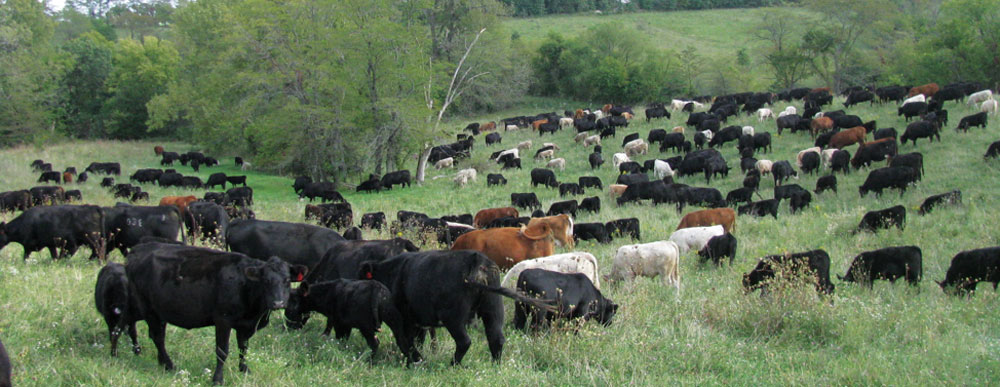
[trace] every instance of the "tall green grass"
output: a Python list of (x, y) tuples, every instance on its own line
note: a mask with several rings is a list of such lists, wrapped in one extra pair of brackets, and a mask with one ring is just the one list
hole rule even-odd
[[(738, 256), (733, 266), (700, 265), (693, 253), (681, 258), (682, 291), (678, 297), (659, 280), (639, 279), (632, 283), (604, 284), (604, 294), (622, 306), (613, 324), (606, 328), (587, 323), (577, 335), (564, 331), (526, 335), (506, 326), (507, 342), (501, 364), (491, 364), (480, 323), (470, 325), (473, 345), (460, 368), (448, 365), (455, 344), (442, 330), (435, 345), (423, 346), (426, 362), (406, 369), (388, 331), (380, 335), (385, 352), (374, 367), (367, 364), (367, 347), (357, 333), (345, 342), (321, 337), (322, 317), (300, 331), (285, 331), (276, 312), (269, 326), (252, 338), (249, 353), (250, 375), (238, 373), (235, 358), (226, 365), (227, 383), (240, 385), (367, 384), (467, 385), (584, 384), (803, 384), (988, 385), (1000, 380), (1000, 315), (997, 294), (984, 284), (971, 298), (945, 296), (933, 281), (942, 279), (952, 256), (961, 250), (998, 245), (1000, 163), (982, 160), (987, 144), (1000, 138), (997, 122), (965, 134), (952, 130), (960, 118), (973, 110), (948, 102), (951, 119), (939, 142), (901, 145), (900, 152), (922, 151), (927, 175), (900, 198), (897, 191), (861, 198), (856, 191), (869, 170), (838, 176), (839, 192), (816, 195), (810, 208), (792, 216), (784, 203), (777, 219), (740, 216), (737, 221)], [(158, 365), (143, 322), (139, 326), (143, 355), (109, 358), (105, 325), (93, 306), (93, 286), (99, 266), (82, 252), (67, 260), (54, 261), (43, 251), (22, 262), (20, 245), (12, 244), (0, 252), (0, 335), (14, 360), (15, 383), (22, 385), (181, 385), (209, 383), (213, 361), (214, 331), (168, 328), (166, 343), (178, 371), (165, 373)], [(509, 205), (509, 192), (536, 192), (546, 208), (559, 199), (557, 190), (530, 187), (529, 171), (545, 164), (530, 157), (543, 141), (557, 142), (568, 167), (555, 173), (561, 181), (576, 181), (578, 176), (595, 175), (610, 185), (617, 175), (609, 163), (624, 134), (682, 125), (686, 114), (646, 124), (641, 112), (628, 128), (603, 142), (606, 166), (592, 172), (585, 157), (591, 151), (573, 143), (573, 129), (540, 138), (529, 130), (503, 133), (503, 145), (487, 147), (478, 138), (471, 160), (458, 161), (455, 170), (430, 170), (426, 184), (374, 194), (342, 193), (354, 207), (356, 221), (363, 212), (385, 211), (391, 220), (397, 210), (406, 209), (441, 216)], [(766, 297), (743, 293), (740, 281), (762, 255), (821, 248), (831, 253), (833, 274), (841, 274), (860, 251), (905, 244), (921, 246), (924, 258), (924, 281), (914, 289), (904, 284), (876, 283), (873, 290), (836, 281), (836, 295), (819, 299), (808, 287)], [(38, 157), (61, 169), (73, 165), (82, 170), (90, 161), (121, 161), (126, 174), (142, 167), (159, 166), (150, 142), (75, 142), (39, 148), (23, 147), (0, 151), (0, 190), (30, 188), (38, 177), (27, 165)], [(681, 218), (672, 205), (654, 207), (647, 203), (616, 207), (604, 191), (588, 190), (587, 196), (601, 196), (603, 209), (597, 214), (580, 213), (576, 222), (601, 222), (628, 217), (640, 218), (643, 242), (667, 239)], [(247, 171), (259, 219), (302, 222), (305, 204), (292, 193), (291, 178)], [(774, 133), (774, 151), (757, 158), (793, 161), (797, 152), (813, 145), (807, 134), (775, 134), (773, 120), (762, 123), (742, 115), (728, 123)], [(904, 204), (909, 213), (905, 229), (851, 235), (864, 211)], [(519, 171), (500, 171), (498, 166), (482, 162), (490, 153), (527, 140), (535, 143)], [(905, 126), (892, 105), (855, 107), (847, 111), (901, 132)], [(579, 107), (569, 103), (540, 103), (536, 106), (452, 122), (446, 129), (456, 133), (469, 122)], [(922, 218), (914, 211), (924, 197), (957, 188), (963, 191), (964, 205), (940, 208)], [(607, 246), (581, 240), (575, 250), (593, 253), (606, 271), (618, 246), (634, 242), (619, 238)], [(742, 185), (734, 143), (720, 148), (733, 170), (728, 177), (711, 182), (723, 193)], [(88, 183), (79, 185), (87, 202), (111, 206), (115, 202), (93, 175)], [(461, 189), (451, 181), (457, 169), (485, 165), (476, 181)], [(191, 191), (145, 185), (155, 203), (163, 195), (187, 194)], [(504, 188), (486, 188), (485, 174), (500, 172), (511, 182)], [(219, 168), (204, 168), (198, 175), (206, 178), (211, 172), (243, 173), (227, 158)], [(811, 190), (819, 174), (791, 181)], [(677, 179), (682, 183), (705, 186), (703, 175)], [(162, 143), (170, 151), (196, 149), (188, 144)], [(764, 179), (760, 194), (769, 199), (773, 181)], [(637, 161), (675, 155), (654, 150)], [(366, 233), (366, 238), (386, 238), (386, 233)], [(110, 259), (121, 262), (124, 258), (115, 251)], [(9, 221), (14, 214), (2, 214), (0, 220)], [(190, 167), (175, 167), (188, 176)]]

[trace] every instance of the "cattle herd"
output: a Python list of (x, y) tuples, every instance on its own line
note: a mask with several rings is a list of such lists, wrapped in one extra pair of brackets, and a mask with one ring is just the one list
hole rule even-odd
[[(42, 173), (37, 181), (61, 184), (0, 193), (0, 210), (17, 216), (0, 226), (0, 249), (14, 241), (24, 247), (24, 258), (46, 248), (54, 259), (71, 256), (81, 247), (89, 247), (92, 259), (107, 260), (110, 250), (119, 250), (127, 263), (107, 262), (96, 277), (95, 304), (106, 323), (115, 357), (119, 335), (129, 334), (134, 354), (141, 353), (135, 323), (146, 321), (159, 363), (168, 370), (174, 367), (164, 345), (166, 323), (187, 329), (214, 326), (217, 345), (213, 382), (222, 383), (231, 330), (236, 330), (240, 371), (248, 371), (245, 357), (249, 339), (267, 324), (272, 310), (283, 309), (287, 328), (302, 328), (314, 311), (328, 318), (323, 332), (343, 339), (358, 328), (375, 358), (379, 345), (376, 334), (385, 322), (407, 364), (423, 360), (418, 348), (428, 330), (443, 326), (456, 342), (452, 364), (460, 364), (471, 343), (466, 327), (473, 318), (481, 319), (492, 358), (499, 362), (504, 345), (502, 296), (515, 300), (514, 328), (539, 330), (558, 320), (591, 319), (610, 326), (620, 306), (601, 294), (601, 284), (654, 276), (680, 291), (680, 258), (690, 254), (719, 265), (737, 258), (737, 217), (777, 217), (783, 200), (794, 217), (829, 195), (838, 195), (837, 174), (868, 173), (858, 192), (861, 197), (897, 189), (901, 201), (907, 189), (925, 178), (923, 153), (898, 153), (910, 141), (939, 141), (948, 121), (947, 101), (962, 101), (980, 111), (960, 119), (955, 131), (983, 127), (998, 110), (992, 91), (970, 82), (939, 87), (935, 84), (916, 86), (856, 87), (843, 91), (845, 109), (867, 101), (871, 106), (891, 104), (907, 124), (902, 133), (842, 110), (823, 110), (835, 100), (828, 88), (787, 90), (780, 93), (744, 93), (649, 104), (644, 111), (646, 122), (687, 113), (684, 126), (627, 134), (606, 167), (603, 148), (638, 115), (628, 106), (612, 105), (469, 124), (454, 143), (433, 147), (428, 161), (439, 170), (455, 169), (471, 156), (477, 135), (485, 134), (486, 146), (503, 146), (503, 134), (533, 131), (544, 141), (527, 163), (545, 163), (528, 174), (532, 192), (510, 192), (510, 206), (484, 208), (473, 214), (434, 216), (400, 209), (391, 224), (384, 212), (363, 213), (356, 224), (353, 209), (334, 183), (297, 177), (291, 187), (300, 200), (310, 199), (303, 217), (320, 225), (255, 219), (253, 193), (245, 177), (214, 173), (205, 182), (172, 169), (137, 169), (126, 184), (114, 181), (123, 171), (118, 162), (93, 162), (79, 175), (72, 166), (59, 173), (41, 159), (23, 167)], [(621, 218), (605, 222), (575, 223), (579, 212), (601, 213), (601, 195), (553, 202), (545, 212), (535, 191), (557, 189), (560, 197), (585, 195), (586, 189), (606, 190), (612, 207), (667, 204), (683, 217), (667, 240), (641, 242), (639, 218)], [(918, 246), (892, 246), (857, 254), (841, 281), (870, 285), (879, 279), (917, 284), (923, 277), (922, 251)], [(746, 292), (766, 288), (790, 268), (806, 274), (821, 295), (833, 294), (829, 253), (822, 249), (766, 255), (741, 280)], [(1000, 283), (1000, 246), (957, 252), (939, 285), (948, 293), (970, 293), (980, 281)], [(488, 173), (486, 187), (501, 189), (516, 181), (502, 172), (523, 167), (520, 156), (534, 148), (530, 140), (488, 155), (502, 173)], [(906, 226), (905, 204), (861, 214), (855, 233)], [(89, 175), (99, 175), (112, 197), (130, 201), (110, 207), (70, 203), (84, 200), (79, 190), (64, 190), (70, 184), (86, 184)], [(735, 142), (743, 187), (722, 194), (717, 188), (678, 183), (727, 178), (731, 164), (718, 149)], [(786, 160), (763, 159), (784, 131), (805, 132), (814, 144)], [(403, 170), (363, 179), (353, 190), (374, 195), (411, 185), (410, 172)], [(594, 254), (574, 250), (579, 239), (611, 244), (615, 238), (628, 238), (637, 243), (618, 246), (608, 269), (602, 271)], [(195, 196), (162, 196), (158, 206), (134, 205), (151, 200), (141, 184), (197, 189), (232, 186), (227, 190)], [(176, 153), (154, 148), (165, 168), (177, 161), (197, 171), (220, 163), (198, 152)], [(615, 171), (615, 182), (606, 185), (595, 175), (561, 182), (558, 174), (573, 163)], [(962, 205), (962, 192), (958, 189), (925, 198), (917, 214), (924, 216), (944, 206)], [(471, 167), (457, 171), (453, 180), (460, 188), (476, 180), (477, 170)], [(558, 157), (564, 146), (588, 149), (586, 161)], [(756, 117), (759, 127), (724, 124), (742, 113)], [(10, 364), (0, 343), (0, 386), (9, 378)], [(390, 231), (392, 240), (363, 240), (363, 231)], [(773, 178), (773, 198), (762, 197), (762, 179)], [(986, 159), (1000, 157), (1000, 141), (987, 145)], [(813, 191), (792, 182), (818, 174)], [(655, 150), (679, 154), (665, 159), (644, 157)], [(198, 238), (217, 248), (192, 246)], [(578, 133), (564, 137), (559, 132), (571, 127)], [(234, 161), (245, 169), (249, 164), (237, 156)], [(789, 103), (802, 100), (802, 113)], [(763, 129), (774, 124), (776, 137)], [(570, 251), (556, 255), (556, 245)]]

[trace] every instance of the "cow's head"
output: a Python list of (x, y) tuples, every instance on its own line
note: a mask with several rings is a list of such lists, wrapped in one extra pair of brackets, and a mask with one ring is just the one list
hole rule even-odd
[(300, 329), (306, 324), (310, 316), (308, 303), (309, 289), (309, 283), (303, 282), (298, 288), (291, 291), (289, 296), (287, 305), (284, 311), (286, 328), (290, 329)]
[(601, 301), (596, 303), (595, 307), (591, 311), (592, 317), (605, 326), (610, 326), (611, 323), (617, 311), (619, 306), (608, 299), (602, 299)]
[(286, 307), (290, 292), (290, 281), (301, 281), (304, 277), (308, 270), (305, 266), (299, 265), (289, 265), (284, 261), (277, 257), (272, 257), (262, 265), (246, 267), (243, 272), (249, 280), (256, 283), (251, 285), (258, 288), (263, 294), (263, 301), (265, 306), (270, 309), (280, 309)]

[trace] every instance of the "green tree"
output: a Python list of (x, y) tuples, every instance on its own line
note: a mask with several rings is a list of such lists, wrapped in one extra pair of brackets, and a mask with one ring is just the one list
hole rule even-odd
[(62, 48), (72, 58), (72, 62), (62, 79), (59, 91), (63, 129), (70, 135), (82, 138), (93, 138), (105, 135), (104, 124), (104, 106), (110, 95), (106, 83), (111, 73), (114, 48), (114, 44), (95, 31), (85, 33), (69, 42)]
[(171, 42), (163, 41), (148, 35), (142, 42), (130, 39), (119, 40), (114, 48), (113, 63), (114, 68), (107, 80), (107, 90), (111, 94), (104, 106), (103, 116), (107, 118), (105, 123), (108, 135), (115, 138), (139, 138), (145, 136), (150, 132), (155, 135), (168, 134), (161, 131), (150, 131), (147, 122), (149, 116), (146, 105), (155, 96), (167, 91), (167, 85), (174, 77), (180, 59), (176, 50)]
[(853, 61), (859, 42), (865, 39), (878, 39), (891, 27), (886, 21), (890, 19), (895, 8), (889, 0), (873, 0), (861, 2), (854, 0), (810, 0), (805, 4), (809, 9), (824, 16), (823, 20), (807, 33), (804, 39), (804, 48), (810, 52), (814, 59), (814, 70), (838, 92), (845, 87), (852, 66), (858, 62)]

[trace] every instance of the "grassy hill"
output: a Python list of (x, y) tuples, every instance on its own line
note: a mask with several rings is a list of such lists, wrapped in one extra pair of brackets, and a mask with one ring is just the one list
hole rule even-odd
[[(251, 340), (248, 362), (253, 373), (239, 374), (234, 355), (226, 366), (227, 383), (232, 385), (381, 384), (404, 385), (651, 384), (947, 384), (978, 385), (994, 383), (1000, 374), (1000, 297), (985, 284), (972, 298), (945, 296), (933, 281), (942, 279), (952, 257), (961, 250), (999, 245), (1000, 163), (981, 158), (988, 144), (1000, 136), (995, 120), (986, 128), (958, 134), (953, 129), (959, 119), (973, 110), (950, 102), (951, 123), (942, 133), (942, 142), (901, 145), (900, 152), (923, 152), (926, 172), (923, 180), (900, 197), (894, 190), (879, 197), (857, 195), (868, 169), (837, 176), (840, 192), (815, 195), (811, 207), (794, 216), (783, 203), (777, 219), (739, 216), (734, 234), (739, 240), (738, 257), (733, 266), (700, 265), (693, 253), (681, 258), (682, 292), (664, 286), (659, 279), (642, 278), (630, 283), (603, 283), (603, 293), (622, 307), (610, 328), (585, 323), (576, 335), (570, 327), (539, 334), (523, 334), (506, 325), (507, 340), (502, 364), (491, 364), (480, 322), (471, 323), (472, 346), (461, 367), (448, 366), (455, 344), (441, 329), (436, 344), (422, 347), (426, 362), (406, 369), (388, 331), (381, 333), (384, 353), (375, 366), (367, 365), (367, 347), (357, 333), (344, 342), (319, 336), (325, 321), (317, 316), (302, 331), (285, 331), (276, 312), (269, 325)], [(16, 385), (92, 384), (97, 385), (208, 384), (213, 363), (213, 330), (168, 328), (167, 345), (178, 371), (165, 373), (156, 363), (144, 323), (138, 324), (144, 353), (137, 357), (123, 350), (119, 358), (109, 358), (106, 327), (93, 306), (93, 286), (99, 266), (82, 252), (67, 260), (54, 261), (43, 251), (22, 262), (20, 245), (12, 244), (0, 251), (0, 336), (13, 357)], [(546, 208), (559, 199), (557, 190), (530, 187), (529, 171), (545, 164), (525, 156), (523, 171), (502, 171), (486, 159), (490, 153), (532, 140), (531, 155), (545, 140), (557, 143), (568, 168), (555, 172), (560, 181), (576, 181), (579, 176), (598, 175), (606, 186), (616, 179), (610, 161), (625, 134), (682, 125), (686, 114), (646, 124), (641, 112), (628, 128), (603, 143), (606, 166), (593, 172), (587, 163), (588, 150), (573, 142), (572, 128), (543, 138), (530, 131), (505, 132), (502, 145), (487, 147), (478, 140), (471, 159), (457, 162), (457, 168), (477, 167), (480, 179), (461, 189), (450, 181), (456, 170), (431, 170), (426, 185), (375, 194), (343, 193), (355, 210), (355, 221), (365, 212), (411, 210), (436, 216), (474, 212), (482, 208), (508, 206), (510, 192), (536, 192)], [(915, 289), (902, 284), (876, 283), (872, 290), (838, 281), (835, 296), (819, 299), (809, 287), (764, 297), (744, 293), (740, 281), (762, 255), (822, 248), (832, 256), (832, 274), (843, 274), (853, 257), (863, 251), (911, 243), (923, 249), (924, 279)], [(153, 144), (178, 152), (194, 148), (188, 144), (139, 142), (76, 142), (39, 148), (23, 147), (0, 151), (0, 185), (4, 191), (37, 185), (28, 164), (39, 157), (61, 169), (71, 165), (81, 169), (92, 161), (121, 161), (126, 175), (141, 167), (158, 167)], [(576, 222), (601, 222), (628, 217), (640, 218), (643, 242), (668, 239), (682, 215), (671, 206), (634, 205), (616, 207), (605, 191), (590, 190), (585, 194), (602, 198), (602, 212), (578, 214)], [(304, 204), (292, 193), (290, 178), (248, 171), (259, 219), (303, 222)], [(774, 150), (757, 158), (788, 161), (813, 142), (805, 133), (776, 135), (773, 120), (762, 123), (745, 116), (728, 122), (732, 125), (751, 125), (774, 134)], [(865, 211), (885, 208), (902, 203), (909, 211), (905, 230), (850, 234)], [(891, 105), (853, 107), (849, 112), (902, 132), (905, 124)], [(956, 188), (963, 190), (964, 204), (917, 216), (915, 209), (925, 197)], [(732, 142), (720, 149), (733, 169), (728, 177), (711, 181), (723, 194), (742, 185), (737, 152)], [(618, 246), (635, 242), (618, 238), (608, 246), (580, 240), (575, 250), (594, 253), (606, 274)], [(571, 103), (540, 104), (487, 117), (469, 117), (449, 125), (456, 134), (468, 121), (567, 109)], [(79, 186), (87, 203), (113, 205), (115, 201), (95, 177)], [(227, 158), (223, 166), (194, 173), (187, 167), (177, 167), (179, 172), (207, 177), (211, 172), (241, 173)], [(501, 188), (486, 188), (485, 174), (502, 172), (511, 183)], [(202, 192), (146, 186), (152, 197)], [(819, 175), (804, 176), (793, 182), (812, 190)], [(678, 182), (705, 187), (702, 175), (679, 178)], [(769, 199), (773, 182), (765, 177), (759, 194)], [(654, 150), (636, 160), (675, 156)], [(387, 238), (387, 234), (366, 233), (365, 238)], [(17, 214), (0, 214), (0, 221), (9, 221)], [(505, 300), (508, 320), (512, 315), (512, 304)], [(115, 251), (110, 258), (121, 263), (124, 258)]]

